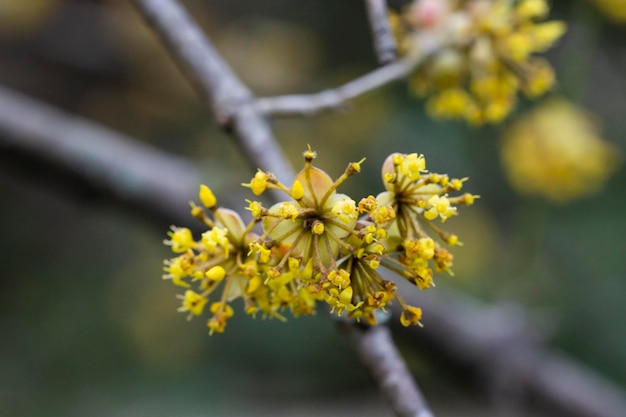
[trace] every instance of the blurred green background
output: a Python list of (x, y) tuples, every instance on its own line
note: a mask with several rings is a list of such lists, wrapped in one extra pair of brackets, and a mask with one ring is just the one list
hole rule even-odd
[[(171, 256), (162, 242), (169, 224), (156, 224), (50, 177), (40, 168), (17, 163), (0, 147), (0, 285), (0, 416), (148, 416), (391, 415), (348, 346), (324, 314), (281, 323), (235, 316), (224, 335), (209, 337), (203, 318), (188, 323), (177, 310), (176, 288), (161, 280), (162, 259)], [(278, 120), (274, 125), (280, 142), (295, 165), (307, 143), (319, 152), (318, 165), (336, 177), (349, 161), (367, 157), (362, 173), (345, 183), (345, 191), (359, 197), (381, 192), (380, 164), (391, 151), (425, 153), (430, 171), (471, 178), (465, 187), (482, 198), (446, 224), (466, 245), (455, 249), (455, 277), (440, 276), (437, 281), (493, 303), (514, 301), (522, 304), (555, 348), (565, 351), (621, 386), (626, 386), (626, 272), (625, 252), (626, 171), (622, 166), (601, 191), (588, 198), (561, 206), (519, 196), (507, 185), (497, 148), (505, 126), (473, 129), (460, 122), (434, 122), (401, 83), (356, 100), (347, 110), (314, 118)], [(0, 0), (0, 83), (133, 136), (164, 150), (199, 161), (217, 195), (230, 194), (252, 175), (230, 140), (214, 126), (213, 119), (135, 11), (123, 0)], [(376, 67), (363, 1), (196, 0), (184, 2), (235, 70), (258, 95), (312, 92), (345, 82)], [(606, 139), (626, 150), (626, 25), (610, 21), (587, 1), (554, 1), (553, 17), (566, 20), (571, 30), (548, 55), (561, 80), (554, 92), (595, 113)], [(471, 386), (458, 382), (454, 371), (430, 359), (419, 347), (402, 343), (402, 333), (397, 336), (436, 413), (443, 416), (504, 415)], [(536, 104), (521, 103), (509, 123)], [(515, 415), (539, 415), (519, 409)], [(250, 197), (242, 188), (241, 201)]]

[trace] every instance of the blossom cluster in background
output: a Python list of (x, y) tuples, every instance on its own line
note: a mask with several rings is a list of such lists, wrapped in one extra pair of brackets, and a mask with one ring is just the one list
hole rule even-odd
[(522, 0), (518, 1), (500, 0), (415, 0), (403, 13), (391, 15), (401, 52), (408, 56), (433, 53), (427, 60), (417, 67), (411, 82), (412, 90), (420, 97), (427, 98), (427, 109), (435, 117), (449, 119), (463, 119), (472, 124), (497, 123), (503, 120), (515, 107), (519, 93), (531, 98), (542, 95), (553, 86), (555, 78), (553, 70), (546, 60), (535, 55), (549, 49), (565, 32), (565, 23), (560, 21), (543, 21), (547, 16), (549, 9), (545, 0)]
[(509, 180), (513, 187), (522, 194), (542, 197), (553, 202), (567, 202), (597, 191), (617, 168), (620, 160), (620, 154), (616, 146), (602, 139), (599, 134), (599, 129), (588, 114), (565, 100), (551, 99), (537, 107), (514, 123), (505, 133), (501, 146), (502, 161)]

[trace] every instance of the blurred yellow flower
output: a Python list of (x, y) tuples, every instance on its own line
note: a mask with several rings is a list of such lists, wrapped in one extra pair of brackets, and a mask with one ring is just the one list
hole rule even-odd
[(555, 81), (554, 73), (548, 62), (535, 55), (546, 52), (566, 31), (566, 23), (559, 21), (544, 22), (549, 10), (546, 0), (483, 0), (463, 1), (441, 0), (414, 0), (401, 16), (392, 14), (391, 19), (401, 52), (408, 56), (432, 53), (430, 57), (417, 68), (411, 80), (411, 87), (416, 94), (427, 99), (427, 110), (435, 117), (447, 119), (463, 119), (472, 124), (497, 123), (503, 120), (515, 107), (519, 93), (531, 98), (542, 95), (552, 87)]
[(616, 169), (620, 161), (619, 152), (614, 145), (602, 139), (599, 135), (598, 128), (586, 112), (561, 99), (553, 99), (541, 105), (519, 120), (505, 133), (501, 146), (501, 155), (504, 167), (511, 185), (521, 194), (540, 196), (552, 202), (567, 202), (590, 194), (599, 189)]

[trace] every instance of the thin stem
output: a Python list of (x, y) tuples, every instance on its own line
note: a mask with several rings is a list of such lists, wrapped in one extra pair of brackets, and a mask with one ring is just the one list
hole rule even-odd
[(432, 413), (414, 380), (401, 355), (393, 342), (390, 331), (386, 326), (381, 325), (373, 327), (350, 324), (339, 320), (336, 324), (346, 336), (373, 378), (377, 383), (382, 394), (390, 404), (398, 417), (433, 417)]
[(424, 52), (395, 62), (377, 69), (337, 88), (310, 94), (281, 96), (265, 98), (260, 98), (255, 101), (255, 106), (257, 110), (264, 114), (277, 117), (284, 116), (311, 116), (324, 111), (340, 109), (350, 100), (408, 76), (416, 66), (425, 61), (432, 53), (425, 50)]
[(395, 41), (388, 17), (387, 4), (386, 0), (366, 0), (366, 6), (368, 17), (372, 32), (374, 47), (379, 64), (384, 65), (391, 63), (397, 58), (397, 50)]

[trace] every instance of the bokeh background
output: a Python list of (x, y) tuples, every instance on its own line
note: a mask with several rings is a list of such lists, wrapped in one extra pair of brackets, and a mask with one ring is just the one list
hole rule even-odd
[[(177, 309), (176, 289), (160, 279), (163, 258), (171, 256), (162, 242), (169, 224), (159, 224), (136, 212), (130, 213), (38, 165), (19, 159), (0, 145), (0, 416), (248, 416), (391, 415), (349, 347), (324, 314), (282, 323), (235, 316), (224, 335), (209, 337), (203, 319), (186, 322)], [(309, 119), (281, 119), (274, 124), (279, 141), (295, 165), (307, 143), (319, 152), (318, 165), (334, 176), (340, 174), (348, 161), (368, 157), (362, 173), (345, 184), (345, 190), (358, 197), (383, 191), (378, 168), (390, 151), (425, 153), (430, 170), (470, 179), (466, 188), (482, 198), (446, 224), (466, 245), (455, 250), (455, 277), (440, 276), (437, 287), (451, 287), (489, 303), (522, 304), (551, 347), (568, 354), (622, 387), (626, 387), (626, 220), (626, 170), (621, 166), (601, 190), (586, 198), (559, 205), (519, 195), (507, 184), (498, 149), (508, 126), (538, 103), (522, 103), (507, 123), (497, 127), (469, 128), (462, 122), (440, 122), (427, 117), (422, 103), (410, 95), (405, 84), (399, 83), (358, 99), (344, 111)], [(123, 132), (163, 150), (196, 160), (215, 192), (243, 202), (249, 195), (238, 186), (252, 174), (230, 139), (217, 129), (207, 110), (133, 8), (123, 0), (0, 0), (0, 84)], [(312, 92), (345, 82), (376, 67), (363, 1), (273, 0), (187, 0), (186, 5), (234, 69), (258, 95)], [(548, 55), (560, 79), (554, 93), (589, 111), (605, 138), (623, 152), (626, 146), (626, 24), (587, 1), (554, 1), (553, 16), (568, 22), (570, 31)], [(430, 356), (427, 351), (404, 340), (401, 330), (395, 334), (436, 413), (443, 416), (540, 415), (522, 405), (498, 405), (476, 385), (459, 376), (464, 372)]]

